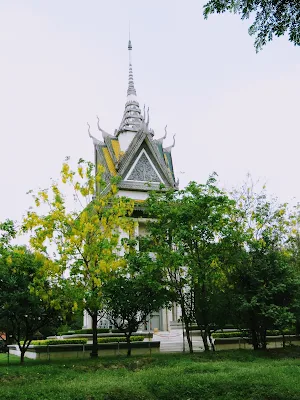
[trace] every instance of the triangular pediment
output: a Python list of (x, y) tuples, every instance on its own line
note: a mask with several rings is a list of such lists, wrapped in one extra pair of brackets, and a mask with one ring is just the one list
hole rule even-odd
[(162, 183), (166, 187), (174, 187), (175, 183), (171, 174), (167, 167), (164, 159), (158, 151), (152, 137), (145, 132), (139, 132), (132, 141), (130, 145), (121, 160), (117, 168), (117, 172), (123, 179), (118, 186), (121, 188), (132, 188), (138, 190), (147, 190), (159, 188)]
[(130, 169), (125, 178), (125, 181), (148, 182), (163, 183), (163, 180), (154, 165), (146, 151), (143, 148)]

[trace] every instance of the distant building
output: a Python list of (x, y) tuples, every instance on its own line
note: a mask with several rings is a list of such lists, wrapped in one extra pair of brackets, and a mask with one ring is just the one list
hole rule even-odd
[[(98, 129), (102, 132), (103, 141), (99, 141), (89, 133), (93, 141), (95, 154), (95, 165), (102, 164), (106, 169), (105, 178), (109, 184), (112, 176), (119, 175), (122, 179), (119, 185), (118, 196), (125, 196), (135, 200), (136, 204), (133, 216), (135, 220), (135, 230), (137, 237), (146, 233), (146, 221), (143, 215), (142, 203), (148, 196), (148, 191), (158, 189), (162, 183), (167, 188), (177, 188), (179, 183), (175, 181), (171, 151), (175, 144), (175, 140), (173, 136), (173, 144), (168, 147), (162, 147), (167, 135), (167, 128), (163, 137), (155, 139), (154, 132), (149, 126), (149, 109), (141, 111), (134, 85), (131, 54), (133, 49), (130, 39), (128, 45), (129, 57), (129, 78), (126, 104), (120, 127), (112, 135), (103, 130), (98, 119)], [(172, 310), (162, 310), (151, 318), (150, 325), (144, 328), (152, 329), (169, 330), (170, 321), (178, 321), (177, 309), (175, 305)], [(91, 318), (85, 312), (84, 325), (87, 329), (91, 327)], [(107, 327), (108, 322), (104, 319), (100, 321), (102, 327)]]

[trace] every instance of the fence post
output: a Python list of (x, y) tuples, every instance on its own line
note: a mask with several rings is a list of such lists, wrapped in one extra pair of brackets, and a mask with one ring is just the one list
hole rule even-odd
[(85, 344), (83, 344), (83, 358), (85, 358)]
[(48, 358), (48, 362), (50, 359), (50, 353), (49, 348), (49, 344), (47, 344), (47, 350)]
[(7, 358), (8, 366), (10, 362), (9, 353), (10, 349), (8, 346), (7, 351)]

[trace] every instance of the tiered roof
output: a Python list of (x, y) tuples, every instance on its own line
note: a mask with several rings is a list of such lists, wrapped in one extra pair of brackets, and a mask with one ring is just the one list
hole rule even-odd
[[(174, 147), (175, 141), (172, 146), (164, 148), (163, 142), (167, 135), (166, 127), (164, 137), (158, 139), (154, 139), (154, 131), (149, 128), (149, 108), (146, 120), (145, 113), (145, 106), (143, 115), (142, 115), (136, 93), (133, 77), (131, 56), (132, 46), (130, 39), (128, 46), (129, 54), (129, 81), (127, 93), (127, 99), (123, 116), (119, 129), (112, 135), (104, 131), (101, 127), (98, 118), (98, 129), (102, 133), (103, 141), (100, 141), (91, 135), (89, 129), (89, 135), (93, 140), (95, 151), (95, 161), (96, 165), (101, 164), (106, 168), (105, 177), (108, 183), (113, 176), (118, 175), (122, 177), (119, 187), (120, 189), (146, 191), (157, 189), (163, 185), (167, 188), (177, 188), (174, 173), (171, 152), (172, 147)], [(124, 148), (124, 138), (127, 144)]]

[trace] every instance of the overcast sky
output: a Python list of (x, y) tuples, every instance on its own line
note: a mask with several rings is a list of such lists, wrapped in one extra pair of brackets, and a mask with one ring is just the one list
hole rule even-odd
[(93, 146), (87, 132), (87, 121), (91, 124), (94, 136), (99, 136), (96, 126), (96, 114), (100, 117), (102, 128), (111, 133), (119, 126), (125, 105), (128, 76), (128, 23), (130, 19), (133, 50), (133, 68), (135, 84), (141, 107), (145, 102), (150, 108), (150, 124), (158, 138), (163, 135), (164, 126), (168, 124), (169, 130), (168, 145), (171, 140), (171, 133), (177, 133), (173, 157), (175, 171), (182, 187), (192, 180), (203, 183), (212, 171), (218, 172), (221, 185), (229, 188), (240, 184), (249, 171), (255, 179), (260, 178), (268, 183), (269, 190), (285, 202), (293, 198), (300, 200), (299, 171), (299, 131), (300, 51), (284, 38), (276, 39), (256, 55), (253, 40), (247, 33), (249, 22), (232, 15), (212, 16), (205, 22), (202, 15), (203, 0), (178, 1), (174, 0), (129, 1), (77, 0), (0, 0), (0, 120), (1, 148), (0, 167), (1, 174), (0, 221), (9, 217), (19, 221), (31, 203), (27, 190), (50, 187), (50, 178), (57, 178), (65, 156), (93, 160)]

